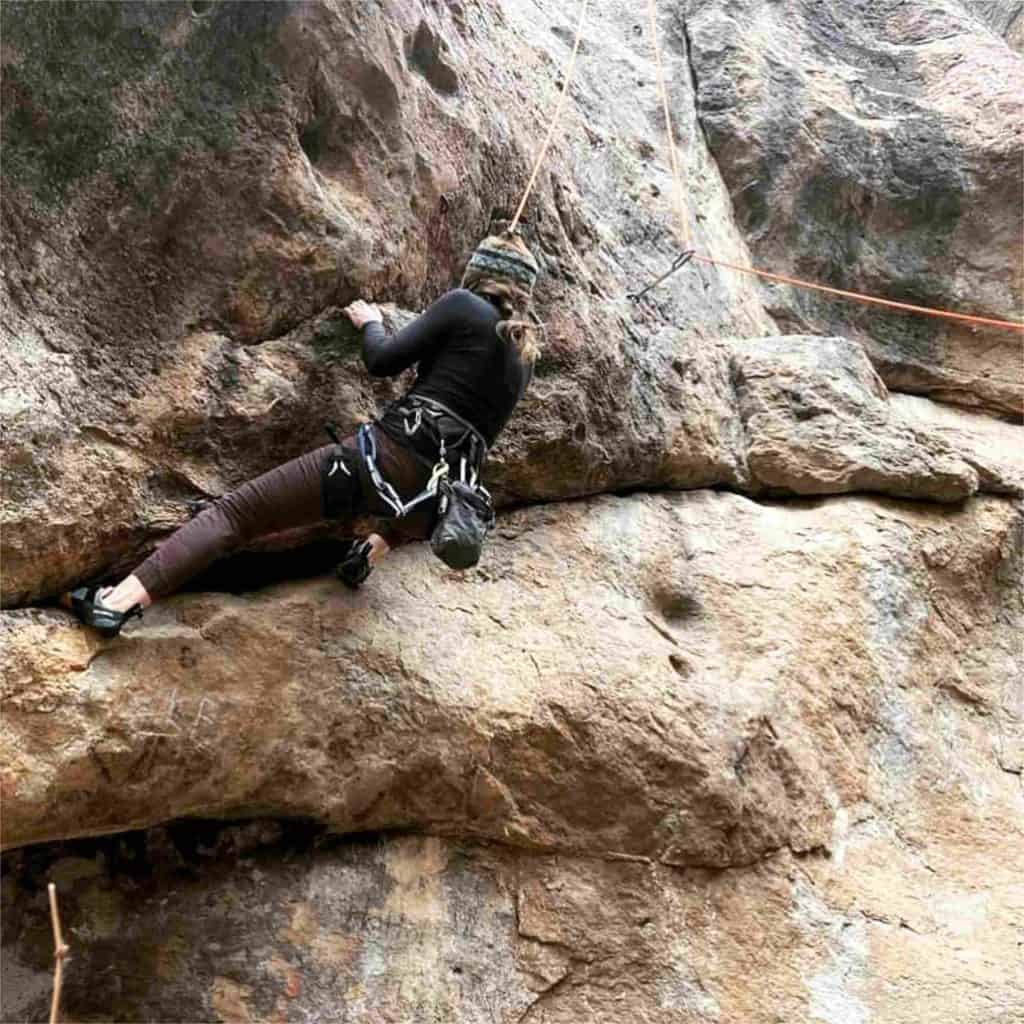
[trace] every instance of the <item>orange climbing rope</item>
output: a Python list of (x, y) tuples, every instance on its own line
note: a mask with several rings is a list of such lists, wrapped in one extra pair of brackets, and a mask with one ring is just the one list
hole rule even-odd
[(698, 261), (728, 268), (738, 272), (751, 274), (774, 281), (823, 292), (854, 300), (921, 314), (990, 326), (1006, 328), (1024, 332), (1024, 323), (1020, 322), (983, 317), (895, 301), (851, 291), (840, 289), (750, 267), (746, 267), (694, 253), (692, 259)]
[[(690, 259), (806, 289), (818, 291), (848, 299), (930, 316), (1024, 332), (1024, 322), (982, 317), (905, 303), (823, 285), (797, 278), (728, 262), (693, 252)], [(678, 164), (670, 118), (667, 91), (665, 84), (656, 24), (656, 0), (649, 0), (649, 14), (658, 75), (658, 81), (665, 117), (671, 166), (674, 180), (684, 250), (689, 248), (690, 237), (685, 210), (684, 190)], [(680, 267), (685, 262), (676, 261)]]
[(509, 235), (514, 233), (554, 133), (567, 97), (569, 85), (572, 78), (582, 34), (584, 20), (589, 0), (582, 1), (574, 44), (567, 68), (563, 74), (562, 90), (544, 142), (535, 163), (530, 177), (512, 221), (506, 230)]

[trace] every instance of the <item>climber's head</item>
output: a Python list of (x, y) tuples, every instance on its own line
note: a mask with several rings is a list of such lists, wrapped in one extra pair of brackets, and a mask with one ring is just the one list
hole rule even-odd
[(537, 263), (525, 242), (517, 235), (493, 235), (487, 237), (479, 244), (468, 262), (461, 285), (482, 294), (493, 295), (493, 291), (487, 290), (497, 287), (517, 300), (520, 305), (528, 305), (539, 270)]
[(539, 352), (538, 327), (524, 318), (530, 311), (533, 287), (539, 272), (538, 264), (524, 241), (517, 235), (492, 235), (484, 239), (476, 248), (467, 265), (461, 282), (462, 286), (492, 301), (502, 313), (503, 319), (497, 326), (499, 336), (514, 343), (524, 359), (533, 360)]

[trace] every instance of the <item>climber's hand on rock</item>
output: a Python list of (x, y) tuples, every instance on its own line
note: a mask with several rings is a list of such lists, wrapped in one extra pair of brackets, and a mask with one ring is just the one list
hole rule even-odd
[(382, 314), (377, 306), (361, 300), (355, 300), (343, 310), (356, 328), (362, 328), (367, 322), (382, 322)]

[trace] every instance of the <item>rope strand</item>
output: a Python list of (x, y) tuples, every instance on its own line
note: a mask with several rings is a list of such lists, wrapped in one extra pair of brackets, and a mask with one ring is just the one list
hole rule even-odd
[(1024, 322), (983, 317), (895, 301), (823, 285), (801, 279), (736, 264), (706, 256), (695, 254), (692, 259), (708, 264), (725, 267), (732, 270), (765, 278), (773, 281), (822, 292), (853, 300), (880, 305), (914, 313), (1008, 329), (1024, 332)]
[(543, 145), (536, 160), (530, 177), (512, 221), (506, 230), (509, 235), (514, 233), (519, 221), (554, 133), (567, 97), (569, 85), (573, 75), (585, 17), (589, 0), (583, 0), (582, 4), (573, 47), (566, 71), (564, 72), (562, 90)]

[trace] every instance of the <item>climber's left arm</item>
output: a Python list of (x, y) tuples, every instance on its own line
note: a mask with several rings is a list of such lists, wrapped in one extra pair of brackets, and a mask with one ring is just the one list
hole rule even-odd
[(447, 293), (432, 304), (423, 314), (391, 336), (386, 335), (379, 309), (358, 299), (344, 310), (355, 326), (363, 328), (363, 360), (370, 375), (382, 377), (397, 374), (428, 356), (450, 336), (450, 332), (460, 316), (461, 302), (458, 290)]

